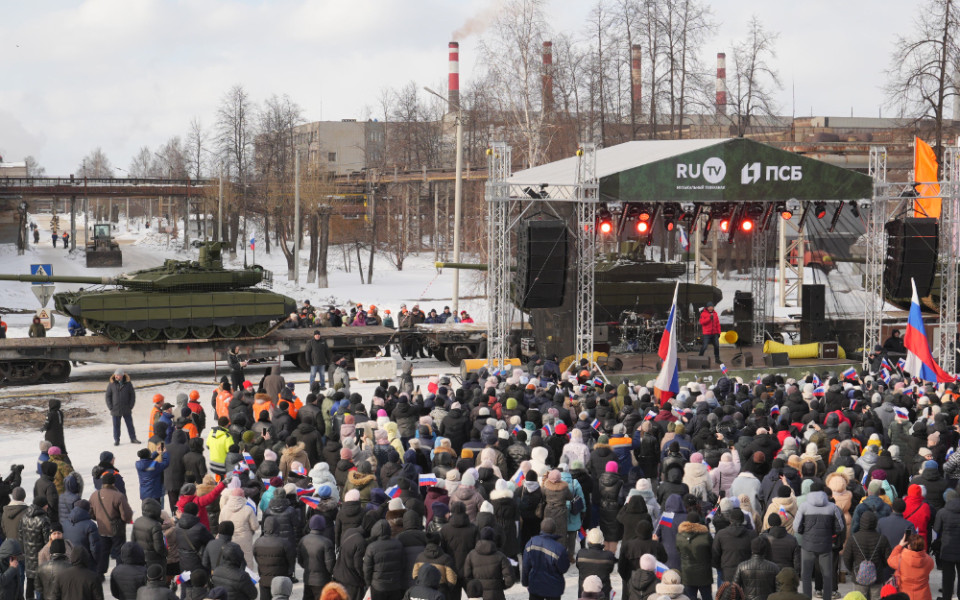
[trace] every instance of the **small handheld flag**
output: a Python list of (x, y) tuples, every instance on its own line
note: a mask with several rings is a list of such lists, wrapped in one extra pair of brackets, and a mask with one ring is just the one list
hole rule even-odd
[(436, 486), (438, 483), (437, 477), (432, 473), (426, 474), (419, 474), (419, 487), (425, 487)]
[(521, 430), (522, 432), (522, 427), (519, 425), (515, 425), (512, 431), (513, 435), (516, 436)]
[(598, 387), (602, 387), (606, 384), (605, 383), (601, 378), (597, 377), (596, 376), (593, 380), (593, 382), (594, 386)]
[(880, 378), (884, 383), (889, 385), (891, 378), (889, 371), (885, 369), (881, 369), (879, 376)]
[(548, 424), (549, 425), (545, 425), (542, 429), (546, 434), (548, 436), (553, 435), (554, 431), (553, 432), (553, 427)]
[(251, 250), (254, 250), (255, 248), (255, 236), (253, 237), (251, 237), (250, 242), (249, 242)]
[(190, 571), (184, 571), (176, 577), (175, 581), (177, 585), (181, 585), (186, 582), (189, 582), (191, 574)]
[(779, 515), (780, 513), (781, 518), (785, 518), (789, 515), (787, 511), (783, 505), (779, 505), (778, 509)]
[(690, 250), (690, 244), (689, 237), (686, 231), (683, 227), (679, 227), (679, 233), (681, 245), (684, 251), (686, 252)]
[(881, 360), (881, 366), (885, 369), (889, 371), (893, 371), (893, 367), (886, 357), (884, 356)]
[(899, 358), (897, 364), (898, 369), (902, 370), (905, 366), (907, 361), (903, 358)]
[(300, 501), (310, 508), (317, 509), (319, 505), (320, 500), (317, 498), (309, 496), (303, 496), (299, 498)]
[(584, 541), (586, 537), (586, 535), (582, 526), (577, 532), (578, 538), (580, 541)]
[(780, 415), (780, 410), (778, 406), (775, 405), (770, 408), (770, 415), (774, 417), (776, 417)]
[(598, 419), (594, 419), (591, 423), (591, 427), (594, 429), (599, 431), (601, 424), (600, 420)]
[(651, 410), (645, 415), (644, 420), (651, 420), (655, 418), (657, 414), (655, 411)]
[(844, 371), (843, 371), (842, 375), (844, 379), (855, 379), (857, 375), (857, 370), (853, 367), (851, 367)]
[(314, 487), (309, 488), (297, 488), (296, 493), (298, 497), (307, 496), (314, 496), (316, 491)]
[(720, 367), (719, 367), (723, 375), (726, 376), (728, 375), (728, 369), (725, 364), (720, 364)]
[(385, 489), (385, 494), (391, 499), (399, 497), (401, 492), (400, 487), (396, 485), (389, 487), (386, 491)]
[(511, 480), (515, 485), (520, 486), (524, 480), (525, 475), (521, 469), (518, 469), (517, 471), (511, 479)]
[(904, 419), (909, 419), (909, 413), (907, 409), (902, 407), (896, 406), (898, 407), (894, 407), (895, 415), (896, 417)]
[(254, 584), (258, 584), (260, 580), (260, 579), (259, 575), (252, 570), (248, 566), (245, 570), (246, 574), (250, 577)]
[(707, 517), (708, 520), (712, 519), (718, 511), (719, 507), (720, 506), (716, 505), (708, 512)]
[(812, 373), (812, 382), (814, 386), (815, 387), (819, 387), (822, 383), (820, 378), (819, 377), (816, 373)]
[(256, 468), (256, 465), (255, 461), (250, 453), (245, 450), (242, 454), (243, 459), (245, 463), (251, 470)]
[(663, 563), (658, 560), (656, 564), (655, 574), (658, 579), (662, 579), (663, 575), (669, 570), (669, 567)]
[(674, 512), (664, 512), (661, 517), (658, 524), (662, 527), (672, 528), (675, 514)]
[(760, 385), (762, 385), (762, 375), (758, 374), (755, 381), (755, 384), (759, 386)]

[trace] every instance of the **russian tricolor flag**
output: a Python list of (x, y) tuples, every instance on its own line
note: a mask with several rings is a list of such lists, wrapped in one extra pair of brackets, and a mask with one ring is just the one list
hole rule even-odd
[(855, 379), (857, 375), (857, 370), (853, 366), (842, 372), (843, 379)]
[(645, 415), (644, 420), (651, 420), (655, 418), (657, 414), (655, 411), (651, 410)]
[(256, 463), (252, 456), (249, 452), (244, 451), (242, 454), (243, 459), (246, 464), (251, 470), (256, 468)]
[(755, 381), (755, 384), (759, 386), (760, 385), (762, 385), (762, 375), (760, 374), (758, 374)]
[(593, 380), (593, 384), (597, 387), (602, 387), (606, 384), (605, 383), (601, 378), (597, 377), (596, 376)]
[(812, 382), (815, 387), (818, 387), (822, 384), (821, 380), (816, 373), (812, 373)]
[(303, 496), (298, 499), (307, 506), (313, 509), (318, 509), (320, 500), (317, 498), (309, 496)]
[(520, 486), (524, 480), (525, 476), (522, 469), (518, 469), (514, 476), (510, 479), (515, 485)]
[(596, 430), (600, 430), (601, 423), (598, 419), (594, 419), (591, 423), (591, 427)]
[(892, 371), (893, 367), (886, 357), (881, 358), (881, 367), (882, 367), (887, 370)]
[(521, 430), (522, 432), (522, 427), (519, 425), (515, 425), (512, 431), (513, 435), (516, 436)]
[(815, 388), (813, 392), (812, 391), (813, 396), (818, 397), (823, 397), (825, 394), (825, 388), (822, 386), (818, 386), (820, 387)]
[(896, 417), (904, 419), (909, 419), (909, 413), (907, 409), (902, 407), (894, 407)]
[(655, 574), (658, 579), (662, 579), (662, 577), (669, 569), (669, 567), (663, 563), (657, 560)]
[(298, 497), (307, 496), (313, 496), (316, 491), (314, 487), (308, 488), (297, 488), (296, 493)]
[(677, 334), (676, 330), (677, 296), (679, 283), (676, 284), (670, 312), (660, 344), (658, 354), (662, 362), (662, 367), (654, 385), (655, 395), (661, 402), (665, 402), (679, 393), (679, 378), (677, 352)]
[(190, 581), (190, 577), (191, 575), (190, 571), (184, 571), (175, 578), (176, 585), (182, 585), (182, 584)]
[(399, 486), (395, 485), (385, 490), (385, 494), (391, 499), (399, 497), (401, 493)]
[(780, 415), (780, 410), (778, 406), (775, 405), (771, 407), (770, 411), (770, 415), (775, 417)]
[(906, 331), (904, 337), (904, 343), (907, 353), (905, 368), (911, 375), (918, 377), (924, 381), (942, 383), (955, 381), (955, 378), (946, 373), (938, 364), (932, 356), (923, 321), (915, 281), (911, 280), (912, 290), (912, 298)]
[(788, 512), (787, 511), (783, 505), (779, 505), (778, 510), (779, 513), (782, 518), (786, 518), (788, 516)]
[(547, 436), (551, 436), (554, 432), (552, 427), (548, 424), (549, 425), (545, 425), (542, 429), (546, 434)]
[(419, 487), (425, 487), (436, 486), (438, 483), (437, 477), (432, 473), (426, 474), (419, 474)]
[(674, 512), (664, 512), (661, 516), (659, 523), (660, 527), (665, 527), (672, 528), (675, 514)]
[(725, 364), (721, 364), (720, 367), (719, 367), (723, 375), (726, 376), (728, 375), (728, 369)]
[(902, 370), (905, 366), (906, 362), (904, 358), (900, 358), (897, 363), (898, 369)]
[(580, 541), (584, 541), (586, 537), (586, 535), (582, 526), (577, 532), (578, 538)]
[(880, 379), (886, 384), (889, 384), (890, 382), (891, 377), (889, 373), (886, 369), (881, 369), (880, 373), (879, 374)]
[(683, 227), (679, 228), (680, 243), (684, 251), (690, 251), (690, 244), (689, 237), (686, 231)]

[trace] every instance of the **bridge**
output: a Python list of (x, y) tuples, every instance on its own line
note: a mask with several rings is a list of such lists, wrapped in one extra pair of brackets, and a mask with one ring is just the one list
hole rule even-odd
[(107, 198), (155, 198), (161, 196), (183, 196), (202, 195), (205, 189), (210, 188), (214, 189), (220, 184), (218, 179), (168, 179), (146, 178), (98, 178), (26, 177), (24, 178), (0, 178), (0, 194), (18, 196), (22, 198), (88, 196)]

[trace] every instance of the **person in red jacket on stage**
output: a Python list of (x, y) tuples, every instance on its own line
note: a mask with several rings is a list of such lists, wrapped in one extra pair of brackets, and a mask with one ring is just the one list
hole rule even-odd
[(701, 326), (703, 343), (698, 356), (703, 356), (709, 345), (713, 344), (715, 361), (720, 364), (719, 343), (719, 338), (721, 331), (718, 313), (715, 310), (712, 302), (708, 302), (706, 306), (700, 313), (699, 322)]

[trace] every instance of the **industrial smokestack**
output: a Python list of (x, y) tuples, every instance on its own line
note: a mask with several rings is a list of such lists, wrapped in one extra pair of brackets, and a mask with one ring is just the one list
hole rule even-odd
[(642, 89), (641, 76), (641, 67), (642, 53), (641, 46), (636, 44), (631, 46), (631, 86), (632, 92), (633, 114), (638, 117), (641, 112)]
[(726, 74), (725, 57), (725, 53), (717, 53), (717, 71), (716, 94), (716, 113), (719, 115), (726, 115), (727, 97)]
[(552, 112), (554, 103), (553, 90), (552, 41), (544, 41), (542, 45), (542, 92), (543, 112), (546, 113)]
[(459, 62), (459, 43), (454, 41), (449, 43), (449, 64), (448, 87), (448, 103), (450, 112), (457, 112), (460, 108)]

